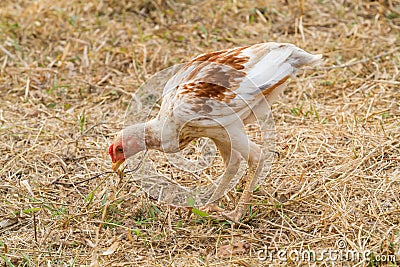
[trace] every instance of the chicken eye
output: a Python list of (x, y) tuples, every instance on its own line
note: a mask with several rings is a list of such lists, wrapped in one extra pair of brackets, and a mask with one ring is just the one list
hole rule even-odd
[(119, 152), (123, 153), (123, 148), (122, 147), (118, 147), (117, 150)]

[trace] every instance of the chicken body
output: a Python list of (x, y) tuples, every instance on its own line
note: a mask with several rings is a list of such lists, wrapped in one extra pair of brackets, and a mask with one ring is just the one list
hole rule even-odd
[(214, 141), (224, 161), (226, 169), (213, 195), (213, 201), (223, 196), (231, 178), (237, 171), (240, 161), (244, 159), (248, 164), (248, 168), (244, 190), (236, 208), (231, 212), (222, 214), (233, 222), (238, 222), (245, 210), (255, 185), (257, 175), (262, 167), (262, 149), (249, 139), (245, 132), (245, 125), (255, 121), (269, 110), (268, 103), (272, 103), (283, 89), (285, 81), (297, 72), (298, 68), (305, 65), (313, 65), (321, 59), (321, 55), (312, 55), (291, 44), (269, 43), (263, 43), (254, 45), (224, 50), (203, 54), (193, 59), (182, 67), (167, 83), (164, 89), (161, 107), (157, 117), (145, 123), (130, 126), (119, 133), (109, 150), (113, 163), (113, 168), (117, 169), (125, 159), (145, 149), (155, 149), (169, 153), (175, 153), (182, 149), (192, 140), (201, 137), (207, 137)]

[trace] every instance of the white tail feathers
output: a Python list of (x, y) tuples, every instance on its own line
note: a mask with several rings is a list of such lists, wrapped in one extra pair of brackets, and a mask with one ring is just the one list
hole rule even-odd
[(285, 80), (297, 72), (298, 68), (305, 66), (311, 66), (317, 64), (321, 61), (322, 55), (313, 55), (299, 48), (292, 44), (284, 43), (275, 43), (267, 43), (251, 46), (243, 52), (250, 57), (250, 61), (246, 66), (247, 76), (259, 89), (264, 90), (271, 87), (276, 88), (277, 83), (281, 84), (283, 80)]
[(321, 62), (322, 56), (321, 54), (314, 55), (307, 52), (293, 45), (292, 55), (288, 58), (288, 63), (289, 63), (295, 67), (298, 68), (302, 66), (307, 66), (305, 65), (311, 66), (319, 64)]

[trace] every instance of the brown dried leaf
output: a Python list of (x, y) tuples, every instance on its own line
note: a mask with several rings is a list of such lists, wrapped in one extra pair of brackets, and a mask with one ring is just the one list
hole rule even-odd
[(244, 254), (248, 252), (250, 247), (250, 244), (244, 241), (240, 241), (233, 244), (230, 244), (219, 247), (217, 252), (217, 256), (220, 257), (231, 257), (229, 256)]
[(119, 242), (116, 242), (114, 243), (106, 250), (101, 253), (101, 255), (103, 255), (104, 256), (113, 254), (117, 249), (119, 245)]

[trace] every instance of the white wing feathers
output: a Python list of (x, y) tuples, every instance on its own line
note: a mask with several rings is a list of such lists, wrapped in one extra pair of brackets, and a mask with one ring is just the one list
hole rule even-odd
[(266, 98), (272, 97), (276, 88), (282, 88), (283, 83), (291, 76), (296, 73), (299, 67), (306, 65), (313, 65), (321, 60), (322, 55), (312, 55), (291, 44), (265, 43), (251, 46), (219, 51), (198, 56), (183, 67), (170, 79), (164, 89), (164, 97), (160, 114), (166, 116), (172, 115), (180, 121), (189, 122), (198, 126), (214, 126), (218, 124), (227, 125), (238, 119), (245, 120), (250, 113), (252, 108)]

